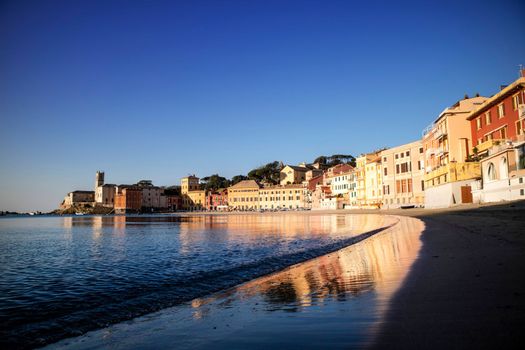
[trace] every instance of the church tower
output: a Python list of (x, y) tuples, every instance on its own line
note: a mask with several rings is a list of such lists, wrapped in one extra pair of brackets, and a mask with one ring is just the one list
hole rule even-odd
[(104, 185), (104, 172), (100, 171), (97, 171), (96, 173), (95, 188), (100, 187)]

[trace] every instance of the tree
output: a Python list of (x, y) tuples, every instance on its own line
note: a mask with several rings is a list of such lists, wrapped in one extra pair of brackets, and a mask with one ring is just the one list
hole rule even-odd
[(348, 164), (355, 167), (355, 157), (351, 155), (339, 154), (335, 154), (331, 156), (324, 156), (324, 155), (317, 157), (314, 161), (314, 163), (319, 163), (326, 166), (331, 167), (343, 163)]
[(248, 174), (248, 178), (260, 182), (265, 182), (273, 184), (277, 184), (279, 182), (280, 178), (281, 163), (279, 161), (275, 161), (266, 164), (257, 168), (251, 170)]
[(230, 185), (234, 185), (241, 181), (246, 180), (249, 178), (244, 175), (236, 175), (235, 177), (234, 175), (230, 181)]
[(228, 179), (217, 174), (213, 174), (213, 175), (201, 178), (201, 188), (205, 190), (216, 190), (220, 188), (226, 188), (230, 185), (230, 181)]

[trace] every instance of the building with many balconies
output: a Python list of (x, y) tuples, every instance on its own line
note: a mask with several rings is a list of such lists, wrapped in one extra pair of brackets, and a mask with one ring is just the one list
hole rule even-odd
[(422, 141), (425, 158), (425, 174), (424, 178), (425, 198), (425, 207), (430, 208), (448, 207), (456, 204), (472, 202), (472, 197), (469, 185), (470, 181), (481, 176), (479, 163), (471, 161), (472, 136), (469, 123), (466, 119), (470, 112), (478, 108), (486, 101), (486, 97), (477, 96), (473, 98), (466, 98), (459, 101), (451, 107), (445, 109), (432, 124), (423, 131)]

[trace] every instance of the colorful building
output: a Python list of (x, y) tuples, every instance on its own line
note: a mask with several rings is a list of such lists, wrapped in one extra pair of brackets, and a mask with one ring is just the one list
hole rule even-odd
[(382, 171), (382, 191), (383, 195), (382, 200), (384, 209), (399, 208), (403, 206), (424, 206), (424, 153), (422, 140), (413, 142), (384, 150), (380, 154), (382, 159), (381, 163)]
[(306, 175), (309, 170), (312, 170), (312, 167), (308, 167), (304, 164), (299, 166), (287, 165), (282, 168), (280, 172), (280, 184), (283, 185), (296, 184), (300, 184), (306, 180)]
[(140, 211), (142, 207), (142, 189), (138, 187), (134, 186), (120, 185), (116, 186), (115, 201), (114, 209), (116, 214), (135, 213)]
[(467, 116), (475, 144), (472, 150), (481, 165), (481, 180), (472, 182), (472, 193), (474, 202), (496, 202), (504, 200), (510, 200), (525, 199), (525, 89), (525, 70), (521, 70), (521, 77), (484, 102), (481, 106)]
[(209, 191), (206, 196), (206, 210), (211, 211), (228, 211), (228, 190), (223, 188), (215, 191)]
[(260, 186), (256, 181), (252, 180), (243, 180), (232, 186), (228, 187), (228, 205), (230, 209), (235, 210), (240, 210), (244, 211), (251, 210), (259, 210), (259, 194)]
[(466, 98), (459, 101), (451, 107), (444, 110), (433, 123), (424, 130), (422, 140), (425, 159), (425, 174), (424, 178), (425, 198), (425, 208), (431, 208), (448, 207), (453, 205), (472, 201), (468, 183), (481, 176), (479, 163), (471, 161), (472, 135), (469, 121), (465, 120), (472, 111), (478, 108), (488, 99), (480, 96), (472, 98)]
[[(525, 76), (518, 79), (487, 100), (476, 109), (469, 114), (466, 119), (470, 122), (470, 126), (473, 142), (472, 153), (482, 156), (486, 155), (490, 147), (506, 140), (516, 140), (518, 136), (524, 134), (525, 126)], [(521, 75), (525, 74), (525, 70), (523, 70)]]
[(382, 203), (382, 184), (380, 151), (362, 155), (356, 159), (355, 180), (356, 206), (360, 208), (380, 208)]
[(181, 186), (182, 208), (184, 210), (204, 210), (206, 203), (206, 192), (200, 188), (199, 178), (194, 175), (190, 175), (192, 176), (185, 177), (181, 179)]
[(307, 187), (301, 184), (296, 184), (294, 185), (270, 186), (259, 189), (259, 208), (264, 210), (281, 209), (298, 209), (307, 207), (306, 196)]

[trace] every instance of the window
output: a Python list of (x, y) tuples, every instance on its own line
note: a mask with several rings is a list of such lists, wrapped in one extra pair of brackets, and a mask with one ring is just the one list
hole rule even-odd
[(496, 179), (495, 170), (494, 164), (492, 162), (488, 164), (487, 171), (487, 179), (490, 180), (494, 180)]
[(504, 104), (502, 103), (498, 105), (498, 117), (500, 118), (504, 117), (505, 112), (504, 108)]
[(477, 119), (476, 117), (476, 124), (477, 130), (481, 129), (482, 126), (481, 119), (479, 116)]
[(387, 168), (384, 168), (384, 176), (387, 176)]
[(396, 164), (396, 174), (399, 174), (400, 170), (400, 168), (399, 164)]
[(423, 152), (423, 148), (421, 148), (423, 147), (419, 148), (419, 153), (422, 154)]
[(492, 121), (491, 119), (491, 115), (490, 111), (487, 111), (485, 114), (485, 121), (486, 125), (490, 125)]
[(519, 94), (517, 94), (512, 97), (513, 105), (513, 109), (516, 110), (518, 109), (519, 101)]
[(421, 183), (421, 189), (423, 192), (425, 187), (424, 184), (424, 180), (422, 180)]
[(410, 152), (408, 151), (406, 151), (406, 155), (407, 157), (410, 156)]
[(507, 128), (506, 126), (504, 127), (500, 130), (501, 137), (502, 139), (506, 139), (507, 135)]
[(395, 159), (398, 159), (398, 154), (396, 154), (395, 157)]
[(524, 132), (524, 128), (522, 122), (524, 121), (518, 120), (516, 123), (516, 134), (519, 135), (523, 134)]

